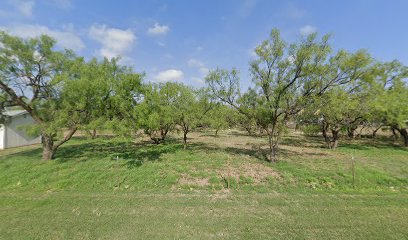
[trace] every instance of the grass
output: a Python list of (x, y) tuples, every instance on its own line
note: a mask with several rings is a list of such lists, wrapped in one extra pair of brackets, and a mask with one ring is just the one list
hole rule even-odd
[[(55, 161), (45, 162), (40, 160), (41, 150), (36, 146), (0, 151), (0, 237), (6, 239), (186, 239), (271, 239), (403, 239), (408, 237), (408, 149), (399, 146), (388, 140), (364, 139), (349, 141), (333, 151), (324, 148), (320, 138), (292, 135), (284, 139), (280, 153), (281, 161), (275, 164), (266, 162), (266, 138), (246, 136), (240, 132), (231, 131), (217, 137), (205, 132), (191, 134), (189, 147), (184, 151), (179, 136), (174, 135), (163, 145), (148, 144), (143, 138), (133, 142), (118, 139), (102, 138), (91, 140), (76, 137), (58, 151)], [(352, 156), (356, 162), (356, 180), (353, 186), (351, 167)]]

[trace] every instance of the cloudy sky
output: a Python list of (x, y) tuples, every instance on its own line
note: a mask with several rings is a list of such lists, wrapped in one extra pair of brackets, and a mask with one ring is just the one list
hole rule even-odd
[(236, 67), (240, 70), (243, 88), (249, 85), (248, 63), (253, 56), (253, 48), (267, 37), (272, 28), (279, 28), (287, 41), (293, 41), (308, 33), (315, 32), (332, 34), (332, 43), (335, 48), (343, 48), (350, 51), (365, 48), (377, 58), (384, 61), (398, 59), (408, 65), (408, 33), (405, 28), (408, 23), (408, 1), (387, 0), (332, 0), (288, 1), (258, 0), (195, 0), (161, 1), (157, 0), (141, 1), (124, 0), (118, 1), (94, 0), (0, 0), (0, 29), (24, 37), (30, 37), (42, 34), (47, 34), (57, 39), (59, 47), (69, 48), (86, 57), (109, 57), (122, 56), (122, 63), (132, 65), (136, 71), (145, 72), (147, 81), (179, 81), (196, 86), (202, 86), (204, 77), (209, 70), (218, 66), (224, 68)]

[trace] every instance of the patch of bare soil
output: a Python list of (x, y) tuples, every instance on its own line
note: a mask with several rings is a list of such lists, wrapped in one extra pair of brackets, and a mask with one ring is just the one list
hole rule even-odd
[(178, 184), (183, 185), (192, 185), (204, 187), (209, 185), (209, 179), (207, 178), (194, 178), (187, 174), (185, 174), (183, 173), (179, 179), (178, 182)]
[(268, 178), (276, 178), (276, 179), (280, 178), (280, 177), (279, 173), (274, 170), (273, 169), (262, 164), (252, 163), (247, 163), (241, 164), (239, 167), (235, 166), (228, 166), (222, 169), (216, 171), (223, 178), (235, 178), (238, 182), (240, 178), (240, 177), (249, 178), (253, 179), (253, 183), (259, 183), (263, 182)]

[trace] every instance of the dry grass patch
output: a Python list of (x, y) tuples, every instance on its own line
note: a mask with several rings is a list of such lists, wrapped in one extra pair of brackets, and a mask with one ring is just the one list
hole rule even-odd
[(179, 185), (184, 185), (191, 186), (189, 185), (204, 187), (209, 185), (209, 179), (207, 178), (195, 178), (187, 174), (183, 173), (179, 179), (178, 182)]
[(252, 179), (253, 183), (258, 184), (266, 181), (271, 178), (280, 179), (280, 174), (273, 169), (262, 164), (256, 163), (247, 162), (242, 164), (239, 166), (228, 166), (224, 168), (220, 169), (215, 172), (219, 175), (224, 179), (228, 178), (229, 179), (234, 178), (238, 183), (242, 179)]

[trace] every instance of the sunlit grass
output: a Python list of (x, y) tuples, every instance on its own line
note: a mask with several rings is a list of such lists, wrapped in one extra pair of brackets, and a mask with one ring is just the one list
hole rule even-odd
[[(191, 134), (188, 149), (184, 151), (178, 135), (172, 135), (165, 144), (155, 145), (140, 139), (133, 141), (100, 137), (95, 140), (75, 138), (59, 150), (54, 161), (42, 161), (39, 145), (0, 152), (0, 236), (6, 239), (116, 239), (185, 238), (258, 239), (276, 238), (285, 239), (321, 238), (342, 239), (404, 239), (408, 234), (406, 220), (408, 216), (408, 150), (390, 141), (375, 142), (368, 139), (343, 142), (337, 150), (324, 149), (320, 138), (297, 136), (290, 136), (284, 139), (279, 162), (272, 164), (265, 161), (266, 139), (261, 137), (250, 137), (238, 132), (231, 131), (217, 137), (205, 132)], [(355, 182), (352, 175), (352, 158), (355, 162)]]

